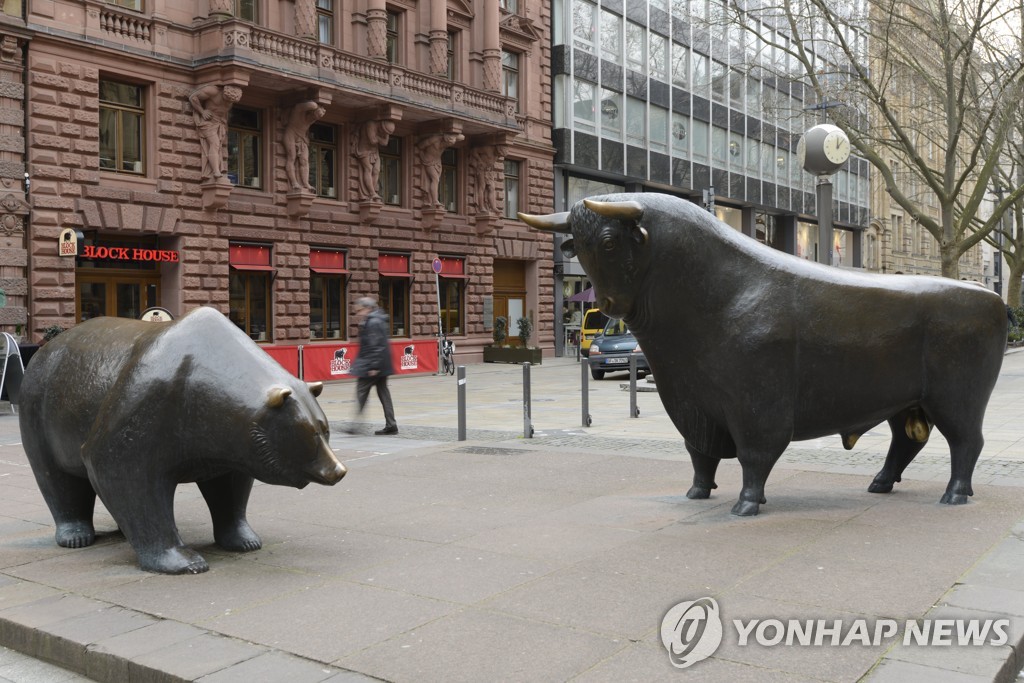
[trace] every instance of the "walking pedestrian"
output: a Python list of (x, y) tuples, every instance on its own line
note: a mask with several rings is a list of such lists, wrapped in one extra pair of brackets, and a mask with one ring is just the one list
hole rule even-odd
[(375, 431), (375, 435), (393, 435), (398, 433), (391, 396), (387, 383), (388, 376), (394, 373), (389, 344), (389, 327), (387, 314), (378, 307), (376, 298), (371, 297), (360, 297), (355, 303), (355, 312), (359, 320), (359, 351), (351, 369), (351, 374), (357, 377), (356, 397), (357, 401), (357, 416), (362, 414), (371, 389), (375, 386), (385, 414), (385, 425), (383, 429)]

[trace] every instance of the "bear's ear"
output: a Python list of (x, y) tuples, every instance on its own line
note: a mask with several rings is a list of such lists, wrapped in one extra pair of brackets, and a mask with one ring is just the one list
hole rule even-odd
[(269, 390), (266, 403), (267, 407), (272, 408), (280, 408), (284, 403), (286, 398), (292, 394), (292, 390), (286, 387), (276, 386)]
[(310, 391), (314, 397), (319, 397), (323, 390), (323, 382), (311, 382), (307, 383)]

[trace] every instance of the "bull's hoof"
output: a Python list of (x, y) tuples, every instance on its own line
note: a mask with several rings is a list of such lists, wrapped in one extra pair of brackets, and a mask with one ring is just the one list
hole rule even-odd
[(690, 499), (706, 499), (710, 498), (711, 490), (718, 487), (714, 485), (710, 487), (694, 485), (686, 492), (686, 497)]
[(60, 547), (73, 548), (81, 548), (89, 546), (93, 544), (95, 540), (95, 533), (94, 528), (91, 522), (68, 522), (58, 524), (56, 529), (55, 538), (57, 543)]
[(739, 500), (733, 507), (731, 510), (731, 514), (738, 516), (756, 516), (759, 512), (760, 504), (755, 502), (743, 500)]
[(204, 558), (193, 550), (183, 547), (177, 547), (153, 554), (139, 553), (139, 562), (142, 569), (150, 572), (166, 574), (198, 574), (208, 571), (209, 567)]
[(890, 493), (894, 487), (894, 483), (891, 481), (876, 480), (875, 480), (869, 485), (868, 492), (875, 493)]
[(246, 521), (242, 520), (230, 529), (215, 530), (215, 541), (217, 545), (226, 550), (240, 552), (248, 552), (259, 550), (262, 546), (260, 537), (254, 532)]
[(969, 494), (946, 492), (940, 499), (940, 503), (951, 505), (962, 505), (969, 502)]

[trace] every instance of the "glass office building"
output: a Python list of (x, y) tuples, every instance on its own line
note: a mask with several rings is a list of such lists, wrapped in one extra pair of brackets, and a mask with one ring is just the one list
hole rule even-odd
[[(826, 121), (827, 109), (818, 107), (799, 82), (777, 77), (780, 65), (797, 74), (797, 64), (788, 64), (783, 51), (766, 43), (786, 44), (786, 37), (765, 24), (745, 30), (725, 20), (725, 7), (717, 0), (631, 0), (555, 0), (553, 15), (553, 140), (555, 147), (555, 206), (561, 212), (583, 197), (614, 191), (647, 191), (671, 193), (702, 203), (733, 227), (776, 248), (812, 260), (818, 259), (815, 177), (799, 168), (796, 155), (797, 142), (806, 128)], [(869, 222), (869, 164), (854, 156), (833, 177), (835, 236), (832, 264), (843, 267), (861, 267), (861, 231)], [(556, 265), (557, 292), (568, 298), (588, 285), (578, 263), (566, 261)]]

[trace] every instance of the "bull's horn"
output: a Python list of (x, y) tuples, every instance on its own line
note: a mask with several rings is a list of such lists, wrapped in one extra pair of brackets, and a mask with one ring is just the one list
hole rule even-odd
[(516, 214), (520, 220), (535, 229), (551, 232), (565, 233), (570, 234), (571, 230), (568, 223), (569, 212), (564, 212), (540, 216), (535, 215), (525, 214), (520, 212)]
[(311, 382), (307, 384), (310, 391), (314, 397), (319, 397), (322, 392), (324, 387), (323, 382)]
[(643, 206), (639, 203), (635, 201), (603, 202), (588, 199), (584, 199), (584, 204), (588, 209), (601, 216), (614, 219), (638, 221), (642, 218), (644, 211)]
[(286, 398), (292, 394), (292, 390), (290, 388), (277, 386), (270, 389), (268, 393), (266, 404), (267, 408), (278, 408), (282, 406)]

